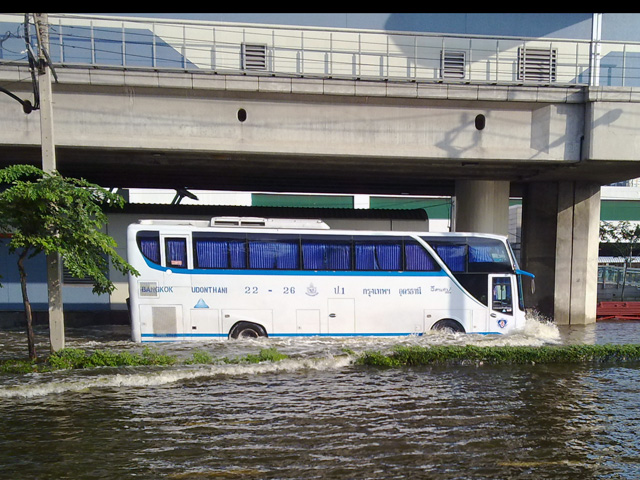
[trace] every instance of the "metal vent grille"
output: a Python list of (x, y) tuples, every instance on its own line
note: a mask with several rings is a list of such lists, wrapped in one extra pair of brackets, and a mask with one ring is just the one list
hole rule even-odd
[(466, 52), (462, 51), (441, 50), (441, 78), (465, 79)]
[(176, 307), (160, 306), (152, 307), (152, 313), (153, 331), (157, 334), (173, 334), (177, 333), (177, 320)]
[(267, 70), (267, 46), (258, 44), (246, 44), (242, 43), (242, 68), (246, 70)]
[(518, 80), (524, 81), (545, 82), (556, 82), (557, 60), (557, 49), (551, 49), (519, 47), (518, 70)]

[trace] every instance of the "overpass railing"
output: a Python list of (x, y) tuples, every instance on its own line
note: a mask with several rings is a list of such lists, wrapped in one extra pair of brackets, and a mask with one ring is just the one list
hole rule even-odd
[[(591, 41), (541, 38), (491, 37), (282, 26), (114, 17), (91, 15), (49, 14), (50, 58), (55, 65), (64, 66), (90, 65), (94, 67), (194, 71), (237, 74), (398, 81), (535, 85), (573, 85), (640, 86), (640, 43), (600, 42), (597, 49)], [(0, 63), (26, 61), (24, 14), (0, 14)], [(593, 63), (597, 52), (599, 63)]]

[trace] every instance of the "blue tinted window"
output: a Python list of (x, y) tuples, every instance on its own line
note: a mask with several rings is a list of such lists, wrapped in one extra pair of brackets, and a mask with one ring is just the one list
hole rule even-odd
[(280, 241), (282, 242), (271, 241), (249, 240), (249, 268), (262, 269), (299, 269), (299, 246), (298, 242), (292, 241)]
[(466, 270), (466, 245), (445, 245), (437, 245), (435, 250), (452, 272), (462, 272)]
[(167, 238), (165, 241), (165, 248), (166, 266), (172, 268), (187, 268), (187, 257), (186, 238)]
[(355, 270), (378, 270), (397, 271), (402, 270), (402, 253), (400, 241), (390, 242), (387, 240), (380, 240), (376, 241), (356, 241), (354, 246), (355, 256)]
[(159, 236), (158, 232), (139, 232), (137, 238), (139, 248), (144, 257), (145, 257), (153, 263), (160, 264), (160, 243)]
[(406, 270), (411, 271), (435, 271), (440, 270), (440, 268), (433, 259), (429, 253), (425, 250), (423, 246), (414, 241), (408, 241), (405, 244), (405, 258)]
[(198, 268), (211, 269), (228, 269), (226, 268), (239, 269), (246, 268), (246, 249), (245, 242), (241, 240), (211, 239), (204, 239), (194, 238), (196, 259), (196, 265)]
[(347, 270), (351, 269), (351, 243), (341, 240), (326, 239), (318, 240), (302, 240), (303, 268), (307, 270)]

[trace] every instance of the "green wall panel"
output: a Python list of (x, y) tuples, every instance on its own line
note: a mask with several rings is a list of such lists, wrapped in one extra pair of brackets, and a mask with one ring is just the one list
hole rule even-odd
[(353, 196), (333, 196), (311, 195), (289, 195), (267, 194), (252, 194), (252, 205), (264, 207), (301, 207), (330, 208), (354, 208)]
[(608, 221), (623, 220), (633, 220), (640, 221), (640, 202), (636, 201), (622, 200), (603, 200), (601, 203), (601, 208), (600, 219)]
[(391, 197), (372, 197), (370, 199), (370, 207), (373, 209), (425, 209), (430, 219), (446, 219), (450, 218), (451, 202), (449, 198), (413, 198)]

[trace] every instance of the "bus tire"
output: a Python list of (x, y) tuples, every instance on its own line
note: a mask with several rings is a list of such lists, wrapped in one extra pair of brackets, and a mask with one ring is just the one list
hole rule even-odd
[(268, 337), (266, 330), (260, 325), (250, 322), (242, 321), (235, 324), (232, 328), (228, 336), (233, 339), (255, 338), (264, 337)]
[(465, 333), (464, 327), (460, 323), (455, 320), (451, 319), (443, 319), (436, 322), (431, 328), (431, 330), (443, 331), (451, 333)]

